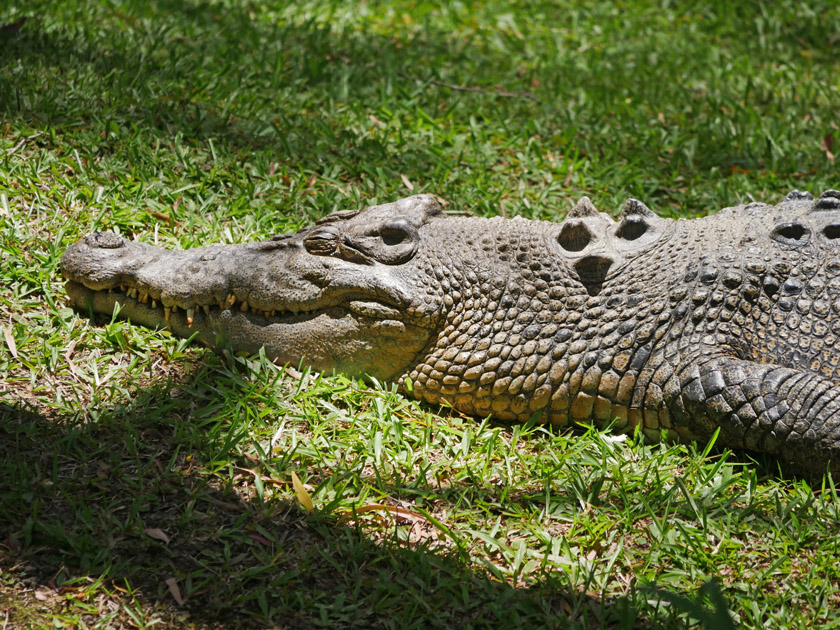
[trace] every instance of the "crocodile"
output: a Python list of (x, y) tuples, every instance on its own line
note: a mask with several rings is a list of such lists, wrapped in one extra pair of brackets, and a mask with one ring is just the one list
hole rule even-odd
[(640, 432), (649, 438), (708, 442), (716, 435), (719, 446), (768, 453), (800, 470), (840, 472), (840, 192), (828, 189), (818, 197), (794, 190), (776, 205), (753, 202), (689, 220), (661, 218), (641, 202), (630, 198), (616, 220), (599, 210), (583, 196), (562, 222), (477, 217), (443, 211), (432, 195), (417, 195), (386, 204), (336, 212), (293, 234), (282, 234), (261, 242), (170, 251), (108, 233), (92, 233), (67, 249), (60, 263), (71, 303), (82, 312), (114, 313), (144, 326), (168, 328), (178, 336), (195, 337), (213, 348), (264, 354), (277, 362), (363, 375), (398, 383), (407, 394), (432, 404), (445, 404), (465, 414), (507, 421), (538, 420), (556, 425), (613, 425), (617, 430)]

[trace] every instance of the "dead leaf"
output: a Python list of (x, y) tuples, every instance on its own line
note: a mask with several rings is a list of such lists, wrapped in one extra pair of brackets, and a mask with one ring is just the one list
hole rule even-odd
[(400, 174), (400, 176), (404, 184), (409, 191), (413, 191), (414, 190), (414, 186), (411, 182), (404, 174)]
[(18, 353), (16, 345), (12, 332), (9, 328), (4, 326), (3, 329), (3, 333), (7, 347), (14, 358), (18, 358)]
[(74, 339), (68, 345), (64, 353), (63, 352), (63, 356), (69, 363), (72, 358), (74, 354), (76, 345), (78, 341)]
[(215, 498), (211, 496), (202, 496), (201, 500), (205, 501), (223, 509), (233, 512), (239, 510), (240, 506), (236, 504), (230, 502), (226, 502)]
[(828, 159), (833, 162), (834, 160), (834, 155), (832, 152), (834, 145), (834, 141), (833, 134), (830, 132), (825, 135), (820, 144), (820, 148), (825, 154)]
[(184, 600), (181, 594), (181, 592), (175, 577), (171, 577), (164, 581), (176, 602), (179, 606), (184, 604)]
[(249, 538), (266, 546), (271, 547), (273, 543), (261, 535), (255, 534), (249, 534)]
[(347, 191), (342, 187), (336, 184), (330, 182), (326, 182), (328, 186), (329, 186), (339, 191), (345, 196), (347, 196)]
[(376, 125), (382, 127), (386, 126), (386, 124), (382, 121), (378, 119), (372, 114), (370, 116), (369, 114), (369, 119)]
[(568, 187), (570, 184), (573, 175), (574, 169), (574, 162), (571, 162), (569, 168), (568, 172), (564, 180), (563, 185), (564, 187)]
[(144, 531), (147, 536), (154, 539), (161, 541), (166, 544), (170, 543), (170, 539), (160, 528), (146, 528)]
[(659, 112), (657, 116), (658, 121), (662, 124), (665, 124), (665, 120), (664, 113), (660, 112)]
[(292, 481), (296, 496), (298, 501), (305, 510), (310, 514), (314, 512), (314, 506), (310, 495), (294, 471), (291, 472)]
[(34, 592), (34, 597), (39, 601), (45, 601), (49, 599), (49, 594), (45, 591), (41, 590), (37, 590), (35, 591)]
[(77, 382), (81, 382), (80, 374), (72, 360), (67, 359), (67, 363), (71, 373)]

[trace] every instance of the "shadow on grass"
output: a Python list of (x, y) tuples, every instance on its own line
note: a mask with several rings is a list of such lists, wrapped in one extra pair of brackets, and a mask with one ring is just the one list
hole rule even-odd
[[(817, 138), (807, 150), (798, 143), (811, 129), (785, 116), (800, 103), (825, 97), (807, 72), (796, 91), (777, 89), (778, 72), (765, 76), (760, 61), (770, 52), (781, 54), (794, 84), (801, 55), (833, 60), (830, 32), (835, 16), (827, 7), (815, 7), (813, 14), (738, 7), (734, 17), (719, 3), (710, 3), (704, 20), (686, 19), (678, 9), (664, 11), (676, 23), (691, 24), (687, 31), (662, 30), (644, 14), (635, 29), (632, 10), (622, 22), (548, 3), (546, 21), (553, 27), (583, 20), (579, 26), (557, 28), (565, 46), (544, 46), (539, 30), (514, 38), (488, 20), (484, 29), (447, 27), (445, 20), (414, 18), (429, 7), (411, 9), (402, 32), (387, 32), (400, 20), (354, 21), (355, 32), (294, 15), (290, 20), (263, 10), (258, 16), (225, 3), (163, 0), (131, 4), (131, 16), (116, 8), (93, 8), (55, 21), (53, 3), (32, 3), (31, 18), (18, 32), (7, 34), (0, 50), (0, 112), (61, 137), (64, 128), (90, 132), (58, 139), (102, 153), (119, 152), (130, 162), (138, 161), (137, 146), (119, 146), (118, 137), (134, 135), (147, 147), (179, 136), (185, 144), (215, 139), (240, 157), (258, 148), (304, 172), (339, 165), (348, 180), (367, 173), (380, 180), (383, 172), (426, 181), (432, 174), (440, 186), (465, 151), (445, 132), (450, 118), (481, 132), (465, 157), (477, 169), (499, 163), (498, 143), (530, 146), (530, 137), (540, 137), (547, 148), (594, 158), (627, 173), (618, 178), (599, 166), (589, 178), (632, 190), (646, 182), (634, 195), (668, 196), (675, 203), (698, 202), (690, 185), (667, 185), (677, 171), (686, 183), (711, 171), (718, 180), (759, 170), (762, 180), (809, 175), (826, 169)], [(498, 98), (494, 93), (533, 91), (542, 104), (523, 98)], [(404, 133), (412, 127), (440, 127), (430, 147), (427, 134)], [(670, 133), (649, 127), (658, 114), (674, 126)], [(580, 38), (592, 26), (604, 31), (591, 45)], [(443, 84), (485, 88), (482, 94), (448, 90)], [(391, 114), (401, 120), (401, 126), (372, 122)], [(639, 161), (649, 164), (642, 172), (629, 168)], [(771, 145), (791, 154), (774, 157)], [(544, 55), (528, 47), (546, 48)], [(814, 66), (817, 79), (824, 69)]]
[[(130, 608), (149, 622), (156, 614), (168, 623), (220, 628), (260, 627), (278, 624), (282, 627), (569, 627), (645, 627), (628, 599), (605, 602), (592, 594), (570, 591), (563, 575), (546, 573), (537, 586), (517, 589), (474, 572), (456, 550), (422, 544), (412, 547), (395, 539), (375, 541), (364, 531), (331, 515), (306, 516), (298, 505), (275, 499), (242, 498), (222, 476), (206, 472), (207, 460), (242, 473), (231, 478), (250, 480), (246, 470), (255, 464), (218, 450), (218, 444), (200, 443), (200, 433), (181, 424), (201, 412), (201, 401), (175, 399), (158, 383), (139, 392), (131, 405), (102, 409), (86, 421), (64, 416), (54, 417), (0, 402), (0, 566), (6, 607), (20, 624), (48, 614), (78, 615), (90, 623), (108, 612)], [(174, 578), (184, 605), (177, 606), (167, 580)], [(9, 606), (8, 594), (18, 601)]]
[[(276, 156), (291, 160), (340, 161), (348, 167), (373, 163), (395, 168), (394, 161), (433, 171), (435, 161), (421, 150), (418, 156), (393, 155), (361, 129), (341, 126), (341, 108), (376, 111), (395, 97), (409, 102), (430, 87), (417, 82), (435, 77), (442, 69), (428, 60), (444, 59), (451, 72), (502, 71), (518, 80), (507, 55), (477, 45), (454, 41), (449, 33), (432, 29), (407, 37), (390, 37), (370, 31), (340, 31), (308, 19), (279, 24), (253, 19), (246, 10), (226, 9), (223, 5), (172, 0), (161, 0), (147, 7), (136, 6), (131, 17), (113, 10), (97, 32), (83, 22), (80, 29), (46, 27), (46, 19), (34, 15), (18, 32), (9, 35), (0, 53), (0, 108), (38, 129), (88, 128), (102, 136), (101, 149), (107, 152), (112, 121), (116, 126), (134, 126), (146, 137), (182, 135), (186, 142), (214, 139), (235, 150), (271, 149)], [(44, 68), (48, 79), (35, 85), (21, 80), (29, 68)], [(531, 112), (527, 99), (514, 99)], [(455, 96), (445, 107), (453, 107), (461, 99)], [(486, 93), (493, 100), (493, 88)]]

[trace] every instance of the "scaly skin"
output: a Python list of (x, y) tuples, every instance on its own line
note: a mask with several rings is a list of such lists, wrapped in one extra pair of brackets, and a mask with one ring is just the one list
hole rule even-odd
[(684, 440), (707, 440), (720, 428), (719, 444), (767, 452), (813, 471), (840, 470), (840, 192), (826, 191), (819, 199), (794, 191), (777, 206), (754, 203), (693, 220), (660, 219), (638, 201), (630, 200), (616, 223), (583, 198), (563, 223), (445, 216), (430, 196), (417, 196), (361, 211), (332, 214), (312, 228), (261, 243), (169, 252), (107, 234), (90, 235), (69, 249), (61, 262), (75, 306), (109, 314), (119, 302), (122, 316), (147, 326), (167, 326), (182, 337), (195, 334), (208, 345), (254, 352), (262, 348), (275, 360), (396, 380), (416, 397), (435, 404), (444, 400), (463, 413), (521, 422), (540, 411), (542, 420), (559, 425), (615, 422), (619, 429), (639, 428), (653, 440), (664, 434)]

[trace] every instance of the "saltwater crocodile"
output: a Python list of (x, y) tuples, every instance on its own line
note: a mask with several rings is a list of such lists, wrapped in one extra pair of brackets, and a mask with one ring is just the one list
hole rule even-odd
[(771, 453), (808, 469), (840, 471), (840, 192), (828, 189), (818, 199), (795, 190), (776, 206), (753, 202), (693, 220), (661, 219), (639, 201), (629, 199), (616, 222), (583, 197), (562, 223), (446, 215), (431, 195), (417, 195), (388, 204), (332, 214), (295, 234), (276, 236), (264, 242), (167, 251), (109, 233), (91, 234), (67, 250), (61, 264), (71, 301), (81, 310), (111, 314), (119, 302), (121, 316), (143, 325), (167, 327), (180, 336), (196, 336), (210, 346), (265, 353), (274, 360), (395, 380), (411, 395), (432, 403), (444, 402), (467, 414), (520, 422), (535, 416), (557, 425), (592, 423), (642, 431), (648, 436), (707, 441), (719, 429), (719, 444)]

